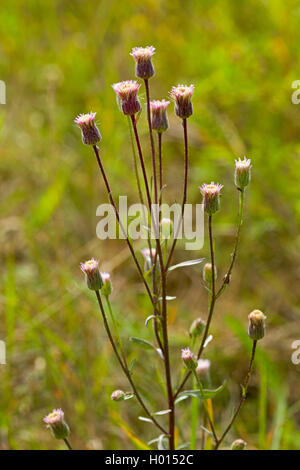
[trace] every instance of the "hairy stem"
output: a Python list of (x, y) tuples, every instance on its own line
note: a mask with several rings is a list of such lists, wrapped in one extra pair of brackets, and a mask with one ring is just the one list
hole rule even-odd
[(63, 439), (68, 449), (69, 450), (73, 450), (68, 439), (66, 438)]

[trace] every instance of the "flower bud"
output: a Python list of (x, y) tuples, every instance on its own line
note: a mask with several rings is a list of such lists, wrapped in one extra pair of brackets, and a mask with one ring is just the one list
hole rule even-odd
[(203, 318), (198, 318), (194, 320), (191, 325), (189, 331), (190, 336), (195, 338), (201, 336), (205, 328), (206, 323), (201, 319)]
[(243, 190), (249, 183), (251, 178), (251, 160), (244, 157), (244, 160), (239, 159), (235, 161), (235, 185), (239, 188)]
[(167, 218), (162, 218), (160, 225), (161, 225), (161, 230), (162, 238), (165, 239), (169, 239), (171, 235), (173, 232), (173, 223), (171, 219)]
[(258, 340), (263, 338), (265, 334), (265, 322), (266, 316), (259, 310), (254, 310), (249, 314), (248, 319), (249, 319), (248, 332), (249, 337), (254, 340)]
[(168, 128), (167, 106), (171, 103), (170, 102), (163, 99), (163, 100), (159, 101), (159, 100), (152, 101), (150, 102), (150, 106), (152, 114), (151, 125), (153, 130), (155, 130), (159, 133), (161, 133), (167, 130)]
[(210, 361), (207, 359), (199, 359), (197, 363), (196, 372), (198, 377), (203, 380), (204, 379), (208, 380), (209, 378), (210, 365), (211, 365)]
[(124, 391), (120, 390), (116, 390), (114, 391), (113, 391), (111, 395), (111, 399), (114, 401), (120, 401), (124, 400), (125, 396), (126, 395)]
[(130, 80), (126, 81), (120, 82), (113, 85), (112, 86), (117, 95), (120, 100), (120, 104), (123, 112), (126, 115), (133, 115), (140, 111), (141, 107), (140, 103), (137, 96), (137, 93), (140, 87), (140, 85), (135, 81)]
[(88, 288), (92, 290), (97, 291), (101, 289), (103, 285), (103, 283), (98, 266), (99, 266), (99, 263), (93, 258), (90, 260), (80, 264), (81, 270), (85, 273), (86, 277), (86, 281)]
[(210, 216), (219, 210), (220, 206), (220, 192), (223, 187), (223, 186), (219, 184), (214, 184), (213, 182), (210, 184), (203, 184), (200, 188), (203, 198), (204, 209)]
[(152, 248), (151, 254), (149, 248), (145, 248), (141, 250), (141, 252), (144, 258), (144, 271), (147, 272), (152, 268), (156, 253), (156, 249), (154, 248)]
[(43, 418), (44, 423), (46, 424), (49, 429), (51, 429), (53, 436), (57, 439), (65, 439), (69, 436), (70, 432), (69, 426), (68, 425), (64, 419), (64, 412), (60, 409), (55, 409), (49, 414)]
[(102, 294), (106, 297), (109, 297), (112, 292), (112, 285), (110, 275), (109, 273), (101, 272), (101, 276), (103, 283), (103, 285), (101, 289)]
[(244, 440), (240, 439), (238, 439), (234, 441), (231, 446), (231, 450), (244, 450), (246, 448), (247, 444)]
[(148, 79), (154, 75), (154, 68), (151, 59), (155, 52), (155, 48), (152, 46), (148, 46), (146, 47), (137, 47), (133, 48), (130, 54), (134, 59), (136, 63), (136, 77), (144, 79)]
[(196, 369), (197, 363), (197, 361), (194, 355), (190, 349), (188, 348), (186, 348), (181, 350), (181, 357), (187, 369), (192, 370)]
[[(203, 268), (203, 280), (209, 285), (211, 285), (212, 281), (212, 264), (210, 263), (206, 263)], [(217, 279), (217, 270), (216, 266), (214, 266), (215, 280)]]
[(177, 87), (173, 87), (170, 94), (173, 99), (175, 103), (175, 114), (183, 119), (190, 117), (193, 113), (193, 108), (191, 100), (194, 90), (194, 85), (187, 86), (185, 85), (178, 85)]
[(101, 139), (101, 135), (96, 125), (95, 120), (96, 113), (91, 112), (87, 114), (82, 114), (78, 115), (74, 121), (81, 129), (83, 143), (87, 145), (96, 145)]

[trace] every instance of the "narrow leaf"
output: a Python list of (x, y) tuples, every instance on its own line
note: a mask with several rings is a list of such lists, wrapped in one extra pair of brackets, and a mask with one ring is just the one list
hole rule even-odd
[(202, 263), (204, 259), (205, 258), (199, 258), (201, 259), (197, 259), (185, 261), (180, 263), (176, 265), (171, 266), (168, 270), (169, 272), (174, 270), (178, 268), (191, 266)]

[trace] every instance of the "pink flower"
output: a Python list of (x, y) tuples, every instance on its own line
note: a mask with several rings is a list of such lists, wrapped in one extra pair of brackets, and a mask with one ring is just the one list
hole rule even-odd
[(181, 350), (181, 357), (186, 367), (191, 370), (195, 368), (197, 364), (196, 359), (190, 348), (185, 348)]
[(49, 425), (58, 423), (63, 421), (64, 417), (64, 413), (62, 409), (58, 408), (60, 409), (55, 409), (49, 414), (45, 417), (43, 419), (44, 422)]
[(175, 103), (175, 111), (176, 115), (183, 119), (190, 117), (193, 113), (193, 108), (191, 100), (194, 90), (194, 85), (187, 86), (185, 85), (178, 85), (177, 87), (173, 87), (170, 94), (173, 99)]
[(112, 85), (113, 88), (120, 100), (123, 113), (126, 115), (133, 115), (139, 111), (140, 111), (141, 107), (140, 103), (138, 99), (137, 95), (140, 85), (136, 81), (130, 80), (126, 80), (128, 81), (123, 81)]
[(145, 47), (137, 47), (133, 48), (130, 54), (136, 62), (136, 75), (138, 78), (147, 79), (154, 75), (154, 68), (151, 59), (155, 52), (155, 48), (152, 46)]
[(53, 434), (56, 439), (66, 439), (70, 433), (70, 430), (68, 425), (64, 419), (64, 412), (60, 409), (55, 409), (49, 414), (43, 418), (44, 423), (47, 424), (47, 427), (50, 428)]
[(203, 198), (204, 210), (210, 215), (211, 215), (220, 209), (220, 192), (223, 187), (221, 184), (214, 184), (213, 182), (210, 184), (203, 184), (200, 188), (201, 194), (202, 192)]
[(152, 101), (150, 102), (150, 106), (152, 114), (152, 129), (157, 130), (157, 132), (163, 132), (167, 130), (168, 126), (168, 119), (166, 110), (170, 102), (163, 99), (163, 100), (159, 101), (159, 100)]
[(80, 264), (80, 266), (81, 270), (85, 273), (87, 285), (89, 289), (97, 291), (101, 289), (103, 285), (103, 282), (100, 274), (99, 267), (99, 263), (93, 257), (92, 259)]
[(84, 144), (89, 145), (96, 145), (101, 139), (101, 135), (96, 125), (95, 120), (96, 113), (90, 112), (90, 113), (78, 115), (74, 121), (80, 128), (82, 133), (82, 139)]

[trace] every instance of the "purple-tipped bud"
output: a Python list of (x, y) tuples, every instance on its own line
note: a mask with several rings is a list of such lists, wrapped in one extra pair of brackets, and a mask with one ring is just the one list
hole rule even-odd
[(239, 157), (239, 159), (235, 161), (235, 185), (239, 188), (243, 190), (249, 183), (251, 179), (251, 160), (245, 157), (242, 161)]
[[(209, 285), (213, 284), (212, 283), (212, 264), (210, 263), (206, 263), (203, 268), (203, 280)], [(215, 281), (217, 278), (217, 269), (215, 265), (214, 267), (215, 277)]]
[(114, 84), (112, 86), (117, 95), (120, 100), (122, 110), (125, 115), (133, 115), (141, 110), (141, 106), (137, 96), (138, 91), (141, 85), (136, 82), (132, 80), (128, 80)]
[(158, 133), (162, 133), (168, 129), (168, 125), (167, 108), (170, 103), (170, 102), (163, 99), (163, 100), (159, 101), (159, 100), (152, 101), (151, 100), (150, 105), (152, 116), (151, 122), (152, 128), (152, 129), (157, 131)]
[(136, 77), (144, 79), (148, 79), (154, 75), (154, 68), (151, 59), (155, 52), (155, 48), (152, 46), (148, 46), (146, 47), (137, 47), (133, 48), (130, 54), (134, 59), (136, 63)]
[(240, 439), (238, 439), (234, 441), (231, 446), (231, 450), (245, 450), (247, 444), (244, 440)]
[(97, 291), (101, 289), (103, 285), (103, 282), (100, 274), (99, 267), (99, 263), (93, 257), (92, 259), (80, 264), (80, 269), (84, 272), (86, 276), (86, 280), (88, 288), (92, 290)]
[(194, 320), (191, 325), (189, 331), (190, 336), (194, 338), (201, 336), (205, 328), (206, 323), (204, 321), (202, 318), (198, 318)]
[(173, 99), (175, 103), (175, 114), (183, 119), (190, 117), (193, 113), (193, 108), (191, 100), (194, 90), (194, 85), (187, 86), (185, 85), (178, 85), (177, 87), (173, 87), (170, 94)]
[(90, 113), (78, 115), (74, 121), (81, 129), (83, 143), (87, 145), (96, 145), (101, 139), (101, 135), (97, 126), (95, 120), (96, 113), (90, 112)]
[(187, 369), (191, 370), (195, 370), (197, 365), (197, 361), (194, 355), (190, 349), (188, 348), (186, 348), (181, 350), (181, 357)]
[(111, 399), (114, 401), (120, 401), (124, 400), (124, 399), (126, 395), (124, 391), (120, 390), (115, 390), (111, 395)]
[(43, 418), (44, 423), (46, 424), (49, 429), (51, 429), (53, 436), (57, 439), (65, 439), (69, 436), (70, 432), (69, 426), (68, 425), (64, 419), (64, 412), (60, 409), (55, 409), (49, 414)]
[(265, 334), (265, 324), (266, 316), (259, 310), (254, 310), (249, 314), (248, 319), (249, 319), (248, 332), (249, 337), (254, 340), (258, 340), (263, 338)]
[(210, 184), (203, 184), (200, 188), (203, 198), (204, 210), (210, 215), (211, 215), (218, 211), (220, 207), (220, 192), (223, 187), (223, 186), (219, 184), (214, 184), (213, 182)]
[(197, 375), (200, 379), (208, 380), (209, 376), (210, 366), (211, 364), (209, 360), (207, 359), (199, 359), (197, 363), (196, 371)]
[(101, 289), (102, 294), (106, 297), (109, 297), (112, 292), (112, 285), (110, 275), (109, 273), (101, 272), (101, 276), (103, 283), (103, 285)]

